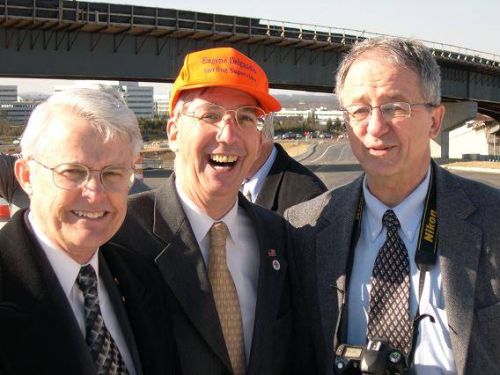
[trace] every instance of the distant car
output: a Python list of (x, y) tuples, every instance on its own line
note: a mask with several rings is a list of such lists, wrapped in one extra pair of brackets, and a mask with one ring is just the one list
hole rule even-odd
[(296, 134), (292, 132), (287, 132), (282, 135), (282, 139), (296, 139)]

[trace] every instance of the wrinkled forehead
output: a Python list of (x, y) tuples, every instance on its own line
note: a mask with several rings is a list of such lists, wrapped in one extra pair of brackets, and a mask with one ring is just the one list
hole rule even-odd
[(209, 88), (204, 88), (189, 90), (182, 93), (179, 101), (184, 103), (184, 105), (194, 106), (206, 103), (210, 103), (222, 106), (228, 109), (231, 108), (236, 108), (242, 106), (254, 106), (258, 105), (257, 99), (251, 95), (243, 91), (235, 89), (222, 87), (207, 87)]

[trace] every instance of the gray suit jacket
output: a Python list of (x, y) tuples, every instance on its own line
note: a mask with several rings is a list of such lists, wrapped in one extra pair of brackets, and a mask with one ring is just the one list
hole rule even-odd
[[(452, 346), (458, 374), (500, 374), (500, 191), (479, 183), (456, 176), (433, 163), (436, 171), (438, 226), (438, 251), (446, 309)], [(310, 201), (293, 207), (286, 212), (285, 216), (298, 229), (297, 233), (302, 241), (302, 249), (295, 254), (306, 301), (305, 314), (310, 317), (310, 324), (302, 326), (312, 343), (305, 360), (318, 369), (318, 373), (331, 374), (333, 367), (333, 347), (334, 333), (343, 293), (346, 289), (346, 272), (354, 222), (354, 215), (361, 192), (363, 175), (353, 182), (326, 193)]]
[[(169, 298), (174, 325), (174, 334), (178, 347), (183, 374), (231, 374), (231, 368), (204, 261), (190, 224), (183, 210), (174, 185), (174, 177), (170, 177), (159, 190), (142, 193), (131, 197), (126, 221), (113, 241), (138, 249), (144, 257), (155, 261), (169, 290)], [(287, 268), (287, 252), (290, 247), (286, 221), (272, 212), (250, 203), (240, 194), (239, 203), (246, 211), (254, 226), (259, 246), (260, 262), (254, 332), (247, 374), (289, 374), (291, 356), (292, 322), (291, 296)], [(280, 269), (273, 268), (273, 260), (279, 261)]]

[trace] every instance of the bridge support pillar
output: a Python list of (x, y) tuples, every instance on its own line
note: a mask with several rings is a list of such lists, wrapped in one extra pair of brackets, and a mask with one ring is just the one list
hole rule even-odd
[(477, 115), (477, 102), (457, 102), (455, 103), (443, 103), (446, 109), (446, 111), (440, 134), (435, 138), (431, 140), (431, 156), (434, 158), (449, 158), (449, 132), (457, 127), (462, 126), (465, 121), (472, 119)]

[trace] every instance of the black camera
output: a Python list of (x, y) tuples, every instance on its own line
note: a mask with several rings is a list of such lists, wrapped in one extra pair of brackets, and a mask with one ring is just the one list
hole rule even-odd
[(343, 344), (339, 345), (335, 353), (334, 370), (336, 374), (354, 375), (361, 374), (386, 375), (402, 375), (407, 374), (407, 360), (402, 352), (389, 346), (386, 340), (382, 339), (371, 339), (366, 346), (355, 346)]

